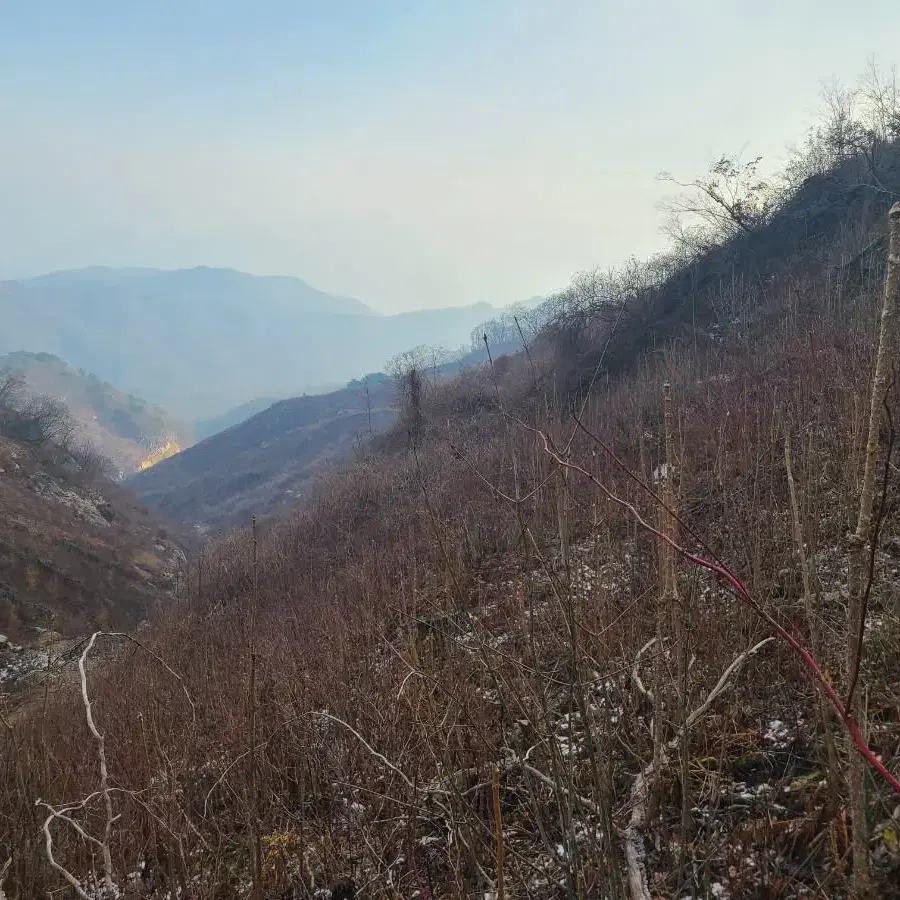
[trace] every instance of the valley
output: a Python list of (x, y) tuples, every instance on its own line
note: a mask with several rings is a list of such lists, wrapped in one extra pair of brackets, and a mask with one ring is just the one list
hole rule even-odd
[[(874, 67), (857, 88), (831, 92), (803, 144), (775, 166), (725, 153), (692, 179), (663, 174), (666, 246), (643, 257), (574, 273), (566, 286), (520, 304), (438, 306), (390, 315), (292, 276), (259, 276), (224, 267), (165, 268), (85, 266), (0, 284), (0, 900), (60, 897), (82, 900), (685, 900), (900, 899), (900, 276), (900, 89)], [(521, 266), (529, 259), (520, 219), (543, 219), (559, 194), (585, 229), (561, 180), (522, 176), (512, 141), (489, 180), (474, 179), (456, 150), (447, 205), (418, 168), (403, 173), (421, 217), (404, 264), (424, 273), (473, 230), (489, 256), (514, 232)], [(322, 233), (365, 182), (358, 173), (381, 158), (377, 141), (355, 143), (354, 167), (336, 161), (304, 195), (311, 211), (336, 171)], [(341, 249), (347, 279), (390, 246), (409, 195), (386, 191), (390, 216), (357, 209), (372, 245)], [(244, 208), (250, 195), (194, 191), (180, 186), (178, 216)], [(260, 221), (273, 221), (295, 181), (273, 180)], [(520, 175), (508, 218), (494, 220), (505, 178)], [(211, 240), (199, 217), (178, 242)], [(396, 259), (370, 276), (383, 297)], [(547, 247), (569, 220), (548, 214)], [(423, 171), (440, 170), (442, 155), (432, 148)], [(270, 136), (266, 159), (274, 171), (278, 142)]]
[(262, 396), (294, 396), (339, 386), (367, 371), (378, 371), (390, 357), (417, 345), (439, 343), (452, 349), (468, 341), (471, 330), (494, 315), (491, 306), (475, 305), (381, 316), (360, 302), (319, 292), (299, 279), (254, 276), (231, 270), (200, 267), (173, 271), (94, 268), (0, 283), (0, 353), (18, 351), (50, 353), (158, 406), (184, 421), (205, 420)]
[(126, 483), (141, 501), (171, 520), (199, 527), (204, 533), (247, 524), (254, 515), (261, 518), (292, 511), (313, 493), (317, 478), (367, 449), (375, 435), (385, 432), (395, 420), (394, 395), (397, 391), (389, 377), (367, 389), (353, 386), (336, 392), (277, 401), (262, 411), (133, 476)]

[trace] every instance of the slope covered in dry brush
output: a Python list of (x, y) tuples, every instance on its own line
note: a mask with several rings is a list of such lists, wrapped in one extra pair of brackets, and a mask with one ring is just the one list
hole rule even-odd
[[(852, 148), (829, 162), (828, 179), (852, 167), (861, 201), (826, 216), (814, 238), (748, 262), (740, 248), (787, 228), (778, 209), (796, 209), (810, 178), (712, 247), (696, 239), (673, 260), (574, 283), (546, 332), (526, 351), (437, 386), (410, 372), (399, 426), (353, 466), (327, 480), (307, 507), (275, 525), (246, 529), (207, 547), (175, 604), (124, 654), (82, 674), (83, 697), (69, 678), (48, 671), (41, 710), (3, 713), (0, 844), (10, 858), (4, 883), (8, 898), (36, 897), (69, 884), (72, 896), (123, 896), (217, 898), (394, 897), (737, 897), (900, 896), (900, 799), (872, 766), (864, 770), (862, 798), (848, 790), (850, 741), (799, 655), (773, 631), (773, 624), (809, 649), (838, 698), (848, 694), (852, 533), (857, 524), (883, 288), (887, 206), (900, 189), (895, 142), (881, 167), (863, 166)], [(859, 685), (865, 741), (889, 775), (900, 772), (900, 519), (897, 512), (897, 386), (892, 376), (875, 420), (877, 473)], [(694, 554), (727, 561), (759, 608), (747, 604), (716, 574), (670, 551), (637, 517)], [(854, 802), (862, 802), (867, 872), (860, 871)]]

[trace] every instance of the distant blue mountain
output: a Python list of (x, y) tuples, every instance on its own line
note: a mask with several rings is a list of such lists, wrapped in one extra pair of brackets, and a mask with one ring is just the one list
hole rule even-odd
[(159, 301), (162, 296), (169, 302), (215, 300), (230, 309), (249, 302), (263, 303), (272, 308), (282, 308), (294, 311), (376, 315), (375, 311), (358, 300), (330, 294), (317, 290), (299, 278), (287, 276), (257, 276), (226, 268), (197, 267), (192, 269), (166, 270), (147, 268), (115, 268), (94, 266), (80, 269), (55, 272), (26, 279), (22, 283), (33, 289), (44, 291), (64, 290), (68, 295), (80, 290), (92, 292), (98, 289), (113, 289), (121, 294), (123, 303), (147, 300)]
[(421, 343), (454, 347), (467, 343), (472, 329), (495, 312), (488, 304), (382, 316), (358, 300), (325, 293), (294, 277), (257, 276), (232, 270), (203, 267), (181, 270), (90, 268), (0, 283), (0, 353), (21, 350), (50, 352), (188, 420), (207, 419), (259, 397), (295, 395), (315, 385), (343, 383), (368, 371), (379, 371), (391, 356)]

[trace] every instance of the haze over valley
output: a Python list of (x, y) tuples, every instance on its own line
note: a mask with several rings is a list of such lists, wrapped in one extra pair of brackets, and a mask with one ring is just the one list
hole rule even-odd
[(496, 312), (485, 304), (381, 316), (360, 301), (324, 293), (293, 277), (256, 277), (232, 270), (204, 268), (171, 271), (98, 267), (0, 283), (0, 353), (20, 350), (54, 353), (70, 364), (162, 407), (186, 421), (215, 417), (261, 396), (290, 396), (335, 388), (367, 372), (380, 370), (393, 355), (418, 345), (442, 345), (454, 350), (469, 343), (471, 330)]

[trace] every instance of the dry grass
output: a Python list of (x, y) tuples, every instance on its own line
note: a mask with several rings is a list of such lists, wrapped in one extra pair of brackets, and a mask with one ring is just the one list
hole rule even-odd
[[(0, 607), (0, 632), (20, 643), (33, 645), (41, 629), (51, 629), (71, 638), (112, 622), (119, 627), (134, 627), (158, 601), (165, 599), (184, 561), (178, 533), (171, 536), (161, 529), (161, 522), (118, 485), (64, 469), (34, 448), (0, 437)], [(142, 577), (131, 567), (132, 560), (148, 569)]]
[[(324, 485), (307, 510), (260, 533), (255, 573), (249, 531), (207, 547), (186, 591), (148, 633), (151, 646), (184, 680), (184, 687), (148, 656), (128, 653), (91, 674), (97, 721), (106, 736), (118, 813), (112, 845), (118, 880), (144, 866), (133, 896), (250, 897), (254, 843), (259, 839), (263, 897), (307, 897), (341, 878), (353, 877), (363, 897), (495, 896), (497, 855), (496, 812), (501, 820), (506, 897), (625, 897), (623, 842), (633, 777), (653, 758), (652, 717), (667, 741), (677, 734), (685, 711), (698, 707), (735, 656), (767, 635), (762, 622), (707, 576), (679, 567), (679, 592), (688, 605), (688, 676), (678, 684), (675, 632), (658, 635), (658, 557), (653, 541), (587, 483), (562, 474), (518, 417), (538, 425), (564, 447), (574, 425), (534, 368), (559, 361), (510, 359), (489, 374), (431, 391), (424, 413), (430, 424), (414, 453), (403, 436)], [(845, 536), (852, 512), (875, 315), (875, 285), (849, 303), (835, 292), (741, 345), (657, 354), (626, 380), (598, 382), (584, 409), (584, 421), (648, 482), (663, 459), (661, 383), (670, 381), (675, 405), (679, 503), (688, 521), (741, 573), (772, 615), (805, 639), (814, 625), (828, 671), (841, 678)], [(796, 897), (848, 891), (847, 824), (840, 809), (844, 783), (827, 765), (815, 691), (791, 654), (776, 643), (759, 651), (689, 734), (653, 786), (648, 824), (651, 890), (664, 896)], [(0, 839), (13, 858), (5, 889), (11, 898), (36, 897), (61, 883), (44, 861), (34, 801), (79, 799), (97, 788), (96, 759), (69, 686), (30, 718), (9, 722), (3, 737)], [(877, 562), (866, 680), (873, 743), (894, 771), (900, 763), (900, 685), (894, 538), (900, 525), (891, 505)], [(800, 587), (783, 454), (785, 433), (791, 434), (805, 541), (815, 587), (812, 623)], [(578, 431), (569, 457), (646, 512), (654, 503)], [(56, 853), (83, 876), (100, 864), (85, 844), (59, 826)], [(872, 823), (888, 822), (892, 804), (881, 783), (871, 781)], [(895, 874), (888, 838), (875, 838), (885, 891)], [(651, 702), (633, 678), (639, 650), (656, 635), (636, 672), (660, 703)], [(492, 766), (500, 766), (497, 810), (492, 797)], [(96, 831), (99, 807), (84, 819)]]
[[(697, 550), (696, 534), (740, 575), (768, 617), (814, 650), (827, 678), (846, 692), (847, 535), (856, 513), (880, 283), (867, 252), (871, 204), (864, 192), (842, 190), (843, 156), (829, 179), (809, 180), (787, 195), (773, 226), (704, 252), (586, 285), (630, 300), (627, 317), (606, 301), (585, 305), (570, 297), (535, 347), (445, 385), (412, 380), (399, 426), (345, 472), (329, 475), (301, 513), (259, 529), (238, 531), (204, 548), (187, 585), (140, 640), (96, 662), (86, 678), (103, 741), (116, 820), (102, 847), (59, 818), (53, 825), (54, 852), (91, 897), (101, 898), (101, 850), (111, 851), (114, 880), (134, 898), (393, 898), (850, 897), (850, 823), (844, 810), (847, 743), (794, 651), (770, 637), (767, 621), (704, 570), (672, 559), (614, 496), (668, 533), (676, 529), (654, 498), (663, 477), (681, 515), (680, 540)], [(36, 802), (73, 803), (99, 790), (98, 751), (70, 677), (49, 670), (44, 698), (3, 714), (0, 762), (0, 848), (11, 856), (5, 888), (13, 900), (43, 896), (64, 884), (47, 861)], [(900, 769), (900, 520), (889, 427), (879, 461), (883, 489), (862, 682), (869, 742), (892, 773)], [(867, 784), (874, 874), (882, 896), (899, 896), (897, 798), (873, 775)], [(72, 813), (85, 835), (101, 835), (108, 814), (95, 801)], [(830, 238), (808, 252), (811, 210)], [(664, 417), (662, 385), (668, 383), (673, 405)], [(753, 267), (784, 244), (787, 254)], [(793, 499), (785, 462), (790, 445)]]

